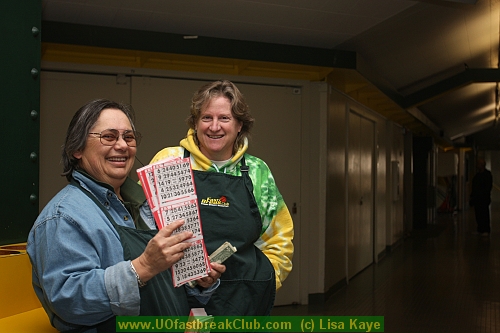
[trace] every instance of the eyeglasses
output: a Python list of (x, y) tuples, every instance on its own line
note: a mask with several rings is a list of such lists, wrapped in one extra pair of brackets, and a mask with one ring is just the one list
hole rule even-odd
[(121, 135), (123, 139), (129, 147), (135, 147), (139, 145), (141, 140), (142, 136), (139, 132), (135, 132), (131, 130), (127, 130), (120, 134), (119, 130), (113, 129), (107, 129), (99, 133), (91, 132), (88, 134), (98, 135), (100, 139), (101, 144), (107, 146), (111, 146), (115, 145)]

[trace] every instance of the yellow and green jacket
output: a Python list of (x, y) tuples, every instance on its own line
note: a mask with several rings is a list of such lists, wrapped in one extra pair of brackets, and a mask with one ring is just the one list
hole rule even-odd
[(164, 148), (155, 155), (150, 163), (154, 163), (170, 157), (183, 157), (185, 149), (190, 152), (192, 168), (196, 170), (211, 172), (223, 172), (236, 176), (241, 176), (240, 168), (235, 167), (240, 164), (241, 157), (245, 156), (245, 162), (249, 167), (249, 174), (254, 188), (253, 193), (260, 211), (262, 222), (262, 229), (260, 238), (254, 244), (267, 256), (274, 268), (276, 276), (276, 288), (279, 289), (292, 268), (292, 260), (294, 248), (292, 242), (294, 234), (293, 223), (291, 216), (269, 168), (264, 161), (254, 156), (245, 153), (248, 148), (248, 141), (244, 144), (225, 166), (218, 168), (200, 151), (193, 138), (193, 130), (189, 129), (187, 137), (180, 141), (180, 146)]

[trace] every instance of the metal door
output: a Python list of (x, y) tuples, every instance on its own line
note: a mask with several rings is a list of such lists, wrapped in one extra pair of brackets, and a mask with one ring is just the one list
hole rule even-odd
[(347, 155), (348, 185), (348, 192), (347, 196), (348, 200), (347, 229), (347, 277), (351, 278), (373, 262), (373, 189), (373, 164), (372, 166), (374, 151), (374, 122), (362, 117), (350, 111), (349, 116), (348, 147)]

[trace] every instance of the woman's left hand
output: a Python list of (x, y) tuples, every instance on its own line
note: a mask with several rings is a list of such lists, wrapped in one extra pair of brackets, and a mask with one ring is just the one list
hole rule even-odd
[(204, 288), (208, 288), (215, 284), (216, 282), (221, 276), (225, 271), (226, 269), (225, 265), (220, 264), (215, 262), (214, 261), (211, 265), (212, 269), (208, 276), (197, 280), (196, 281), (198, 285)]

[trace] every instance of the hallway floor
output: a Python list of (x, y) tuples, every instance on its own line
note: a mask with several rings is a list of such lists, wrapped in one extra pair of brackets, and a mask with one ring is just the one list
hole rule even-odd
[(500, 204), (500, 200), (493, 198), (491, 220), (492, 232), (490, 236), (475, 235), (475, 222), (472, 208), (456, 215), (446, 214), (438, 214), (436, 223), (423, 230), (414, 231), (404, 242), (376, 264), (372, 265), (350, 280), (348, 285), (335, 293), (323, 304), (280, 306), (273, 309), (272, 315), (279, 316), (291, 315), (324, 316), (384, 316), (385, 332), (392, 333), (453, 333), (500, 332)]

